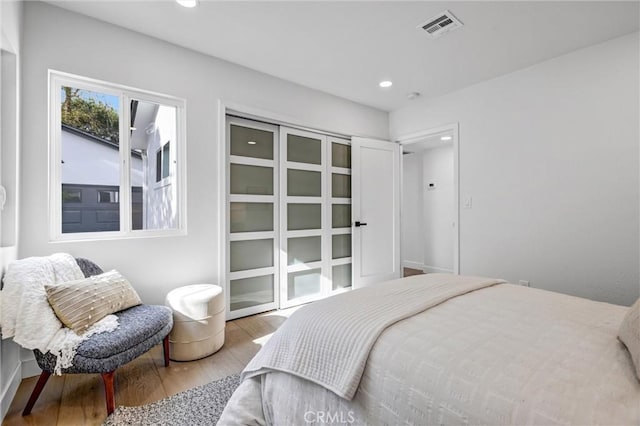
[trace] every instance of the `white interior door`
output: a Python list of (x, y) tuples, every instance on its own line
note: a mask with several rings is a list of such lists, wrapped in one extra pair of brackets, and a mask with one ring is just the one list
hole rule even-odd
[(354, 289), (374, 283), (401, 277), (400, 258), (400, 176), (399, 172), (400, 160), (400, 146), (391, 142), (356, 137), (352, 138), (352, 161), (353, 249)]

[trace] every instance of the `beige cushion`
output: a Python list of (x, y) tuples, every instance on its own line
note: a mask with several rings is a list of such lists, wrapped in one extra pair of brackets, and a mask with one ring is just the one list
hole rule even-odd
[(640, 380), (640, 299), (638, 299), (629, 310), (625, 316), (620, 326), (618, 337), (628, 349), (634, 364), (636, 375)]
[(140, 298), (129, 282), (118, 272), (114, 270), (105, 273), (80, 280), (67, 282), (56, 285), (46, 285), (47, 298), (57, 316), (64, 325), (78, 333), (82, 333), (92, 325), (107, 315), (141, 304)]

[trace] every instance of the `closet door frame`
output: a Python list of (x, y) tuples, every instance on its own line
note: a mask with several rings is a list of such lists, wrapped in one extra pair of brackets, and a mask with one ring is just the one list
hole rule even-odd
[[(278, 309), (279, 305), (279, 257), (280, 252), (279, 241), (279, 172), (279, 126), (232, 116), (225, 116), (225, 183), (225, 251), (225, 278), (224, 283), (226, 303), (227, 320), (251, 315), (271, 310)], [(273, 167), (273, 195), (253, 195), (231, 194), (231, 186), (230, 169), (232, 164), (269, 167)], [(230, 208), (232, 202), (267, 203), (273, 203), (273, 231), (246, 232), (232, 233)], [(231, 155), (231, 125), (267, 131), (274, 133), (273, 144), (273, 160)], [(273, 266), (239, 271), (231, 272), (231, 242), (238, 241), (273, 239)], [(273, 283), (272, 287), (273, 297), (272, 302), (252, 306), (231, 311), (231, 286), (233, 280), (273, 275)]]

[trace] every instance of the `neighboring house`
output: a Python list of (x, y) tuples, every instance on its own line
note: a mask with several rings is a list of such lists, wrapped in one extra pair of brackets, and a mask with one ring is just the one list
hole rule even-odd
[[(78, 232), (119, 231), (119, 204), (120, 200), (119, 187), (120, 173), (118, 144), (106, 140), (66, 125), (62, 125), (62, 233)], [(143, 162), (141, 153), (132, 152), (131, 165), (132, 195), (134, 208), (133, 224), (142, 227), (143, 217), (142, 190), (143, 186)]]
[[(62, 131), (62, 233), (78, 232), (115, 231), (120, 229), (120, 157), (118, 144), (63, 124)], [(131, 147), (132, 228), (137, 230), (144, 229), (163, 229), (175, 227), (175, 217), (173, 203), (175, 186), (171, 157), (172, 147), (170, 143), (175, 134), (175, 110), (169, 107), (135, 101), (138, 118), (133, 121), (141, 126), (140, 130), (132, 126)], [(148, 152), (152, 153), (149, 161)]]

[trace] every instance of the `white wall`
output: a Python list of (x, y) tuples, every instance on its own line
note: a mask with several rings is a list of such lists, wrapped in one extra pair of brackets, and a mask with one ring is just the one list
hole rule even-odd
[[(193, 283), (218, 281), (218, 254), (225, 241), (219, 233), (219, 201), (218, 134), (218, 100), (240, 104), (286, 116), (309, 127), (331, 130), (341, 133), (388, 138), (388, 114), (188, 50), (108, 24), (78, 15), (43, 3), (28, 2), (25, 6), (23, 110), (30, 117), (23, 127), (23, 190), (22, 221), (27, 224), (21, 231), (20, 256), (43, 255), (63, 251), (92, 259), (105, 268), (116, 268), (129, 278), (146, 303), (162, 303), (167, 292), (175, 287)], [(187, 100), (187, 135), (188, 235), (184, 237), (55, 243), (48, 242), (47, 193), (47, 72), (49, 68), (180, 97)]]
[(390, 114), (390, 130), (394, 137), (459, 121), (461, 207), (465, 197), (472, 197), (472, 208), (460, 211), (460, 251), (461, 273), (501, 277), (510, 281), (531, 280), (532, 286), (629, 306), (640, 294), (639, 259), (639, 35), (636, 33), (577, 51), (433, 100), (425, 100)]
[[(422, 190), (423, 212), (424, 223), (423, 228), (424, 260), (425, 270), (429, 272), (445, 272), (452, 273), (454, 269), (454, 258), (453, 247), (454, 229), (452, 224), (455, 219), (454, 198), (454, 155), (453, 144), (425, 150), (422, 154), (423, 168)], [(433, 189), (428, 188), (430, 183), (436, 184)]]
[[(1, 174), (0, 183), (7, 188), (7, 203), (1, 214), (0, 276), (4, 271), (8, 263), (17, 258), (18, 244), (17, 234), (19, 229), (18, 212), (18, 204), (19, 168), (17, 164), (20, 153), (20, 135), (19, 131), (20, 111), (20, 72), (22, 45), (21, 41), (23, 6), (21, 2), (7, 1), (0, 1), (0, 48), (2, 52), (0, 95), (2, 100), (0, 109), (1, 117), (0, 164)], [(1, 340), (0, 345), (0, 419), (4, 417), (15, 394), (21, 379), (22, 369), (20, 357), (20, 348), (10, 340)]]
[[(143, 201), (145, 218), (144, 229), (175, 229), (177, 225), (177, 217), (178, 209), (176, 203), (178, 198), (176, 181), (177, 167), (173, 160), (177, 158), (176, 135), (177, 137), (176, 107), (161, 105), (157, 108), (154, 121), (156, 130), (148, 135), (146, 148), (148, 157), (148, 165), (145, 176), (146, 184)], [(156, 154), (168, 141), (170, 153), (170, 173), (168, 177), (156, 183)]]
[[(403, 165), (402, 176), (401, 235), (401, 244), (402, 266), (417, 269), (424, 269), (424, 227), (422, 183), (423, 167), (422, 152), (415, 152), (411, 154), (406, 154), (402, 156)], [(413, 150), (409, 147), (404, 150), (411, 152)]]

